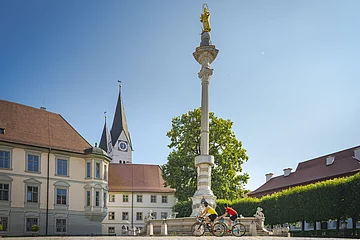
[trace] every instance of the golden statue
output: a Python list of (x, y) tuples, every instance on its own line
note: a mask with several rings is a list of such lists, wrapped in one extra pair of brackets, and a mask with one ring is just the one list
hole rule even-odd
[(210, 12), (208, 11), (208, 7), (206, 3), (202, 5), (203, 9), (203, 12), (200, 17), (200, 22), (204, 23), (203, 24), (203, 26), (202, 33), (206, 32), (210, 32), (211, 31), (210, 24)]

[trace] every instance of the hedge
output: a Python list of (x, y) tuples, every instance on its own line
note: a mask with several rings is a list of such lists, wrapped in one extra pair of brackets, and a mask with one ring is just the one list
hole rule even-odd
[[(220, 200), (216, 200), (218, 213), (222, 214), (224, 210), (223, 206), (226, 202), (240, 214), (244, 216), (252, 216), (255, 214), (257, 207), (262, 207), (265, 217), (265, 223), (270, 225), (274, 224), (293, 223), (305, 220), (309, 222), (324, 221), (331, 219), (350, 218), (359, 219), (360, 213), (360, 173), (349, 177), (339, 178), (316, 183), (303, 186), (299, 186), (269, 195), (265, 196), (260, 199), (256, 198), (242, 198), (234, 201)], [(178, 202), (174, 207), (174, 211), (179, 212), (178, 217), (190, 216), (192, 209), (191, 208), (191, 201)]]

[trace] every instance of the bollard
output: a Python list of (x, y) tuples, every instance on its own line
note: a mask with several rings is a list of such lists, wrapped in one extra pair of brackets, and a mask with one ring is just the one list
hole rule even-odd
[(255, 224), (253, 220), (250, 224), (249, 232), (251, 236), (256, 236), (257, 235), (256, 224), (256, 222)]
[(153, 224), (150, 222), (147, 229), (147, 235), (149, 236), (153, 236)]
[(162, 225), (161, 226), (161, 235), (165, 236), (168, 235), (167, 230), (167, 226), (166, 221), (163, 221)]

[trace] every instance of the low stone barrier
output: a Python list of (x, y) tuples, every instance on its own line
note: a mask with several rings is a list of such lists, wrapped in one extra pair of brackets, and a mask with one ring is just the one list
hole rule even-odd
[[(153, 226), (153, 235), (161, 235), (162, 224), (167, 224), (167, 235), (174, 235), (178, 236), (187, 235), (192, 235), (191, 229), (192, 225), (196, 222), (196, 217), (187, 217), (183, 218), (175, 218), (163, 220), (149, 220)], [(256, 226), (256, 235), (264, 236), (265, 235), (269, 235), (269, 233), (264, 227), (264, 219), (260, 219), (255, 217), (245, 217), (243, 218), (239, 218), (240, 223), (244, 224), (246, 228), (246, 235), (250, 235), (250, 224), (255, 222)], [(164, 225), (163, 228), (164, 230)], [(149, 236), (149, 231), (148, 234)]]

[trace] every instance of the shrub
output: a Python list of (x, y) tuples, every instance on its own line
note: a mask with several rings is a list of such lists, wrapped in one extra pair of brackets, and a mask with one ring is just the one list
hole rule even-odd
[(39, 227), (35, 224), (34, 224), (31, 229), (33, 232), (38, 232), (39, 231)]

